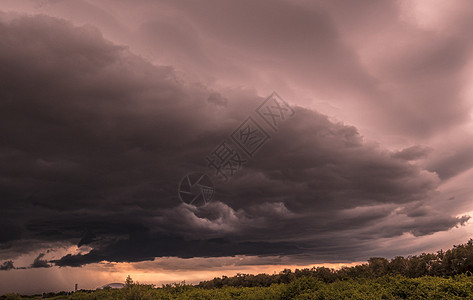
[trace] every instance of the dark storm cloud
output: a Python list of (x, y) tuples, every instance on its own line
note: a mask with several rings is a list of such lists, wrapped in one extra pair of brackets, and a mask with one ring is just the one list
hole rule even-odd
[(199, 240), (185, 240), (179, 237), (165, 236), (152, 236), (140, 233), (141, 236), (132, 236), (128, 239), (122, 239), (106, 246), (91, 250), (89, 253), (73, 255), (69, 254), (58, 260), (52, 261), (58, 266), (71, 266), (75, 267), (103, 261), (120, 262), (126, 261), (127, 262), (150, 261), (157, 257), (165, 257), (176, 256), (182, 258), (232, 256), (243, 253), (247, 255), (283, 255), (298, 254), (302, 252), (297, 246), (286, 243), (254, 242), (241, 242), (237, 243), (221, 239)]
[(6, 261), (1, 264), (0, 267), (0, 271), (7, 271), (13, 269), (15, 269), (13, 262), (13, 261), (9, 260), (11, 261)]
[[(373, 246), (368, 241), (383, 236), (397, 236), (408, 232), (419, 235), (445, 230), (464, 223), (467, 219), (446, 215), (433, 227), (438, 215), (436, 211), (419, 219), (395, 209), (430, 198), (439, 183), (438, 176), (402, 159), (393, 158), (391, 153), (377, 146), (366, 144), (355, 127), (332, 122), (325, 115), (300, 107), (294, 107), (296, 114), (282, 125), (277, 133), (271, 131), (271, 139), (228, 184), (216, 180), (218, 190), (214, 202), (201, 209), (179, 203), (176, 190), (179, 180), (189, 171), (208, 171), (204, 158), (250, 114), (263, 99), (250, 90), (238, 89), (216, 92), (198, 84), (190, 84), (177, 77), (171, 67), (154, 66), (127, 50), (103, 39), (99, 31), (91, 27), (75, 27), (64, 21), (43, 16), (19, 18), (0, 24), (0, 134), (2, 141), (0, 148), (0, 196), (2, 208), (2, 221), (10, 230), (0, 232), (2, 247), (17, 255), (53, 243), (92, 247), (90, 253), (68, 254), (52, 261), (58, 266), (76, 266), (103, 261), (140, 261), (162, 256), (197, 257), (244, 255), (307, 255), (321, 260), (337, 257), (353, 258), (355, 249), (359, 258)], [(47, 263), (40, 253), (31, 267), (47, 267)], [(31, 246), (23, 251), (20, 247), (26, 240)], [(290, 46), (282, 45), (278, 51), (290, 51)], [(307, 15), (300, 26), (311, 20)], [(374, 230), (380, 223), (384, 231)]]
[(30, 268), (47, 268), (51, 267), (47, 260), (46, 260), (42, 258), (46, 255), (44, 253), (40, 253), (35, 259), (31, 265), (30, 264)]

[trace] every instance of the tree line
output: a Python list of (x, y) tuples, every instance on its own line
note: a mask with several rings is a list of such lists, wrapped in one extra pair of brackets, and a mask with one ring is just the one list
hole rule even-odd
[(158, 289), (154, 285), (135, 283), (129, 275), (125, 281), (125, 286), (120, 289), (81, 290), (76, 292), (49, 293), (35, 296), (21, 296), (13, 293), (0, 296), (0, 299), (36, 299), (40, 297), (50, 299), (124, 299), (128, 300), (169, 299), (343, 299), (347, 298), (356, 299), (457, 299), (466, 298), (473, 299), (473, 238), (465, 244), (457, 245), (446, 251), (441, 250), (436, 253), (424, 253), (407, 257), (397, 256), (391, 259), (376, 257), (370, 258), (367, 263), (351, 267), (343, 267), (337, 270), (331, 268), (319, 267), (292, 270), (286, 269), (274, 275), (262, 274), (255, 275), (247, 274), (238, 274), (232, 277), (223, 276), (194, 285), (183, 283), (164, 284)]
[(416, 278), (424, 276), (428, 276), (447, 277), (466, 273), (469, 277), (473, 272), (473, 239), (470, 239), (466, 244), (454, 245), (453, 248), (445, 251), (440, 250), (435, 253), (424, 253), (407, 257), (399, 256), (389, 259), (378, 257), (372, 257), (365, 264), (349, 267), (343, 267), (337, 270), (332, 268), (318, 267), (291, 270), (285, 269), (277, 274), (260, 274), (256, 275), (248, 274), (238, 274), (232, 277), (223, 276), (214, 278), (213, 280), (203, 281), (196, 286), (207, 289), (219, 288), (227, 286), (238, 287), (267, 287), (273, 284), (286, 284), (291, 282), (298, 278), (305, 277), (312, 277), (317, 279), (326, 283), (331, 283), (340, 280), (363, 278), (373, 279), (382, 277), (386, 275), (400, 275), (410, 278)]

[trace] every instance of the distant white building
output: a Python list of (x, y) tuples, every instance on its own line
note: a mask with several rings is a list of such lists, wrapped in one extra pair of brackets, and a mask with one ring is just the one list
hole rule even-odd
[(120, 289), (124, 287), (124, 284), (122, 283), (111, 283), (104, 285), (96, 289), (112, 288), (110, 289)]

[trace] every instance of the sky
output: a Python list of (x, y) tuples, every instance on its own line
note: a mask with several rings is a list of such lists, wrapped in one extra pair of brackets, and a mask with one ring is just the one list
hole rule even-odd
[[(36, 293), (84, 288), (93, 289), (109, 282), (123, 282), (128, 274), (140, 282), (158, 284), (183, 281), (194, 283), (225, 274), (277, 272), (285, 268), (354, 265), (375, 256), (390, 257), (436, 251), (466, 242), (472, 236), (473, 124), (472, 120), (473, 90), (473, 4), (468, 0), (370, 1), (248, 1), (189, 1), (0, 0), (0, 292)], [(200, 197), (192, 204), (185, 195)]]

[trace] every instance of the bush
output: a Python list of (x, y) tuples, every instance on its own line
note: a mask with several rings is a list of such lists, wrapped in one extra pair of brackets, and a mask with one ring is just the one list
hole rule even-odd
[(281, 299), (292, 299), (299, 295), (303, 294), (312, 293), (317, 291), (323, 287), (324, 283), (317, 279), (313, 277), (302, 277), (297, 279), (286, 285), (286, 289), (281, 293)]

